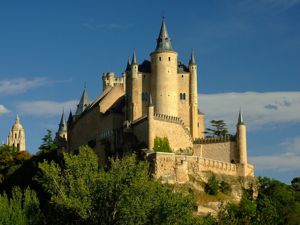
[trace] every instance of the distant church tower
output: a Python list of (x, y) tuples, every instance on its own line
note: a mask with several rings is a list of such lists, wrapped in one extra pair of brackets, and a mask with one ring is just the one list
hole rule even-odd
[(25, 151), (26, 149), (25, 136), (25, 132), (23, 126), (21, 125), (19, 116), (17, 115), (15, 123), (12, 127), (10, 131), (8, 136), (7, 143), (10, 147), (11, 146), (15, 147), (19, 149), (19, 151)]

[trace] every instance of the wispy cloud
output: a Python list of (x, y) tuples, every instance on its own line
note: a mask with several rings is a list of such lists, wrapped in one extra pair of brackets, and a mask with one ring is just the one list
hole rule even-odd
[(256, 156), (248, 157), (250, 161), (254, 162), (256, 169), (261, 170), (272, 170), (283, 171), (300, 170), (300, 136), (298, 137), (288, 139), (281, 143), (281, 146), (283, 150), (283, 153), (275, 155), (268, 155)]
[(244, 113), (245, 120), (250, 130), (259, 129), (265, 127), (269, 128), (279, 123), (292, 122), (300, 122), (300, 92), (267, 92), (263, 93), (255, 92), (246, 92), (242, 93), (230, 93), (208, 94), (199, 94), (199, 109), (207, 115), (206, 122), (208, 122), (213, 119), (224, 119), (231, 128), (236, 124), (237, 116), (240, 106)]
[(45, 101), (29, 101), (21, 102), (17, 104), (17, 109), (20, 113), (25, 115), (42, 116), (57, 116), (61, 114), (63, 109), (67, 110), (72, 109), (70, 110), (74, 111), (78, 102), (77, 100), (71, 100), (63, 102), (51, 101), (43, 100)]
[(23, 93), (34, 88), (40, 87), (45, 85), (50, 82), (45, 78), (41, 77), (40, 78), (36, 78), (30, 79), (20, 78), (8, 80), (0, 80), (0, 94), (3, 95), (11, 95)]
[(0, 115), (3, 114), (10, 112), (9, 111), (5, 106), (0, 104)]

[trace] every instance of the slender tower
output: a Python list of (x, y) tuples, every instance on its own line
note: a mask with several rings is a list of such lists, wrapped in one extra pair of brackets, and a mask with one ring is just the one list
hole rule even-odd
[(237, 129), (237, 140), (239, 155), (239, 162), (242, 170), (241, 173), (242, 176), (246, 176), (247, 174), (247, 150), (246, 131), (246, 126), (243, 121), (243, 118), (242, 111), (240, 110), (238, 118)]
[(171, 40), (168, 34), (165, 19), (163, 18), (161, 27), (159, 35), (157, 39), (157, 43), (155, 51), (150, 54), (151, 58), (151, 64), (152, 82), (151, 86), (154, 88), (151, 91), (155, 107), (155, 113), (159, 114), (163, 114), (173, 116), (178, 116), (178, 104), (179, 100), (178, 89), (177, 64), (177, 52), (174, 51), (171, 44)]
[(131, 65), (131, 109), (132, 109), (131, 114), (131, 121), (133, 121), (141, 117), (141, 109), (142, 105), (141, 98), (141, 82), (140, 84), (141, 79), (139, 79), (138, 72), (138, 66), (136, 56), (136, 54), (134, 50)]
[(149, 98), (148, 113), (148, 149), (151, 150), (153, 149), (154, 145), (154, 137), (155, 139), (154, 134), (153, 128), (154, 112), (154, 108), (152, 100), (152, 96), (150, 94)]
[(190, 80), (190, 127), (191, 135), (193, 138), (197, 138), (199, 137), (198, 118), (198, 103), (197, 84), (197, 65), (195, 61), (195, 58), (194, 53), (192, 50), (191, 57), (189, 62)]

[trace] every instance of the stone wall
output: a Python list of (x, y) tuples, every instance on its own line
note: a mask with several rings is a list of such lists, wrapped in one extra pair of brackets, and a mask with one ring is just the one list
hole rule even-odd
[(132, 127), (133, 134), (137, 137), (140, 142), (144, 142), (147, 146), (148, 144), (148, 118), (147, 116), (133, 122)]
[[(210, 171), (216, 174), (226, 175), (233, 176), (239, 176), (239, 164), (235, 164), (211, 159), (204, 158), (197, 156), (177, 155), (174, 153), (163, 153), (157, 152), (149, 155), (149, 159), (151, 163), (154, 174), (156, 178), (161, 178), (163, 182), (176, 183), (186, 183), (189, 179), (189, 175), (200, 175), (209, 171)], [(254, 177), (253, 169), (253, 165), (248, 164), (248, 172), (246, 176)]]
[(189, 130), (185, 128), (182, 121), (177, 117), (173, 117), (164, 115), (160, 115), (156, 114), (155, 116), (154, 114), (154, 118), (152, 121), (152, 133), (153, 137), (162, 137), (160, 138), (166, 137), (168, 138), (170, 145), (174, 152), (175, 151), (181, 149), (185, 149), (191, 147), (192, 147), (192, 139), (189, 133)]
[(237, 163), (239, 155), (238, 156), (238, 151), (236, 142), (232, 141), (226, 141), (226, 142), (206, 143), (198, 144), (194, 144), (194, 155), (204, 157), (202, 158), (207, 158), (221, 161), (230, 163), (231, 162)]

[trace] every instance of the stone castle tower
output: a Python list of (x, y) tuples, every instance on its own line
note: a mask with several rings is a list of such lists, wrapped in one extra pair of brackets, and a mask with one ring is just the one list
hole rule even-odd
[(23, 126), (21, 125), (19, 116), (17, 115), (15, 123), (12, 127), (9, 133), (7, 140), (7, 145), (15, 147), (19, 149), (19, 151), (25, 151), (26, 149), (25, 132)]

